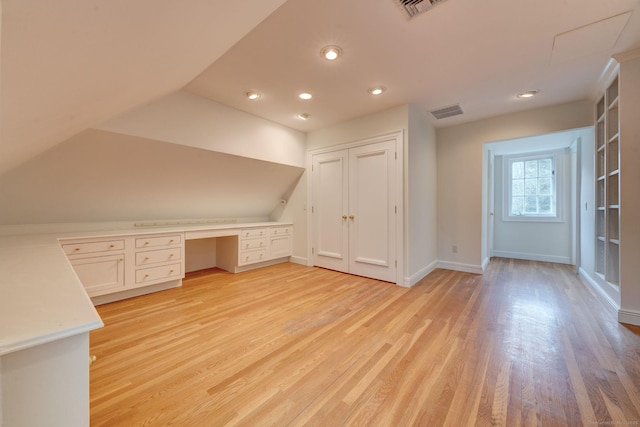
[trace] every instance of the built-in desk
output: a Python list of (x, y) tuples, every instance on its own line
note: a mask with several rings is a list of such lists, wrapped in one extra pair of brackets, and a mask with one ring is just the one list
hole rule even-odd
[[(0, 426), (89, 426), (89, 331), (104, 326), (77, 271), (99, 282), (105, 278), (115, 283), (90, 283), (99, 294), (98, 298), (111, 295), (105, 288), (115, 284), (133, 284), (130, 290), (116, 289), (112, 295), (125, 298), (128, 291), (147, 292), (167, 286), (179, 286), (184, 275), (184, 242), (189, 239), (220, 238), (223, 242), (217, 251), (223, 265), (233, 271), (260, 267), (266, 263), (286, 261), (291, 251), (291, 223), (264, 222), (244, 224), (172, 224), (164, 226), (148, 226), (72, 225), (35, 227), (25, 231), (18, 227), (0, 229), (0, 368)], [(249, 232), (245, 239), (240, 235)]]

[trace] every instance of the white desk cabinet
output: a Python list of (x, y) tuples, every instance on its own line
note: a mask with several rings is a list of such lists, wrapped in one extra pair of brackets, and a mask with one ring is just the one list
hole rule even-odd
[(120, 237), (115, 239), (88, 239), (65, 242), (62, 246), (64, 251), (67, 255), (73, 268), (88, 294), (91, 297), (124, 290), (125, 284), (125, 278), (124, 274), (125, 268), (125, 239)]

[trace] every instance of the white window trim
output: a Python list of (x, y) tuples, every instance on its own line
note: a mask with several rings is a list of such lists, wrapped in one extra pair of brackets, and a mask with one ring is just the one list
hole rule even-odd
[[(553, 222), (555, 223), (564, 222), (563, 212), (564, 198), (563, 189), (564, 163), (565, 159), (563, 150), (554, 150), (529, 153), (522, 153), (503, 157), (503, 221), (524, 222)], [(554, 174), (556, 201), (556, 215), (511, 215), (511, 192), (512, 170), (511, 163), (517, 161), (535, 160), (552, 157), (554, 158)]]

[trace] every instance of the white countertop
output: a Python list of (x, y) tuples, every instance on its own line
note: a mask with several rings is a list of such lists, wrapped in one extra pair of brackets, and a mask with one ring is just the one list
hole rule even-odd
[(85, 224), (82, 231), (65, 230), (57, 233), (0, 235), (0, 356), (27, 348), (86, 332), (102, 327), (103, 323), (63, 251), (59, 241), (63, 239), (161, 233), (235, 229), (266, 226), (291, 225), (291, 223), (267, 222), (250, 223), (198, 224), (169, 224), (164, 226), (130, 227), (115, 229), (104, 229), (97, 225), (95, 231)]

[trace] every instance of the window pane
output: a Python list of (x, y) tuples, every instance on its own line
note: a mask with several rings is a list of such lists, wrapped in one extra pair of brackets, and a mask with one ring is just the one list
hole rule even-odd
[(523, 196), (524, 194), (524, 180), (522, 179), (517, 179), (512, 181), (512, 195), (515, 196)]
[(524, 178), (524, 162), (513, 162), (512, 165), (512, 179)]
[(539, 175), (541, 177), (551, 177), (553, 168), (552, 159), (542, 159), (538, 161)]
[(530, 161), (526, 161), (525, 164), (525, 178), (536, 178), (538, 174), (538, 170), (537, 166), (538, 162), (537, 160), (534, 160)]
[(550, 214), (552, 213), (551, 208), (551, 197), (549, 196), (540, 196), (538, 199), (539, 209), (539, 213), (542, 214)]
[(538, 194), (543, 195), (551, 195), (551, 178), (540, 178), (538, 181)]
[(512, 200), (511, 215), (522, 215), (524, 211), (524, 197), (512, 197)]
[(526, 179), (525, 182), (525, 195), (536, 195), (537, 193), (537, 183), (538, 185), (537, 179)]
[(533, 214), (537, 213), (537, 197), (535, 196), (525, 196), (525, 208), (524, 210), (525, 214)]

